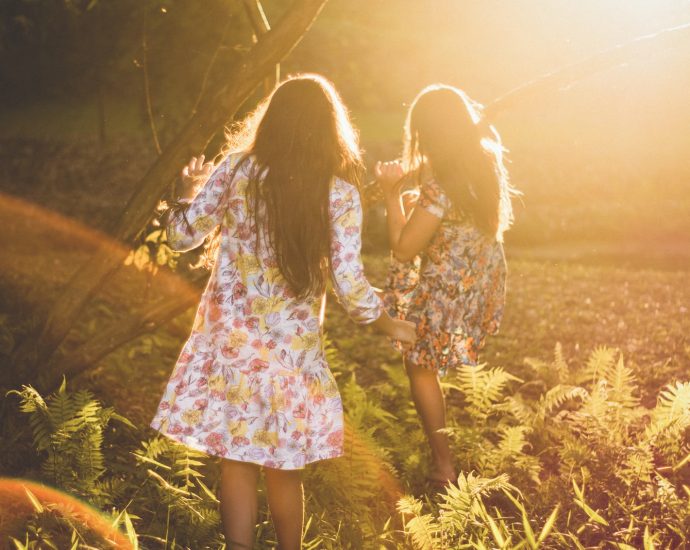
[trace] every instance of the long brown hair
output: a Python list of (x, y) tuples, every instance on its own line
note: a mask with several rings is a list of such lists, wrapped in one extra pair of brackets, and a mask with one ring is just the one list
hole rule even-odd
[(264, 245), (258, 235), (263, 228), (282, 275), (298, 299), (317, 295), (324, 291), (326, 281), (324, 269), (330, 255), (329, 191), (334, 177), (340, 177), (358, 186), (362, 163), (357, 135), (350, 122), (347, 110), (332, 84), (321, 75), (301, 74), (289, 78), (280, 84), (253, 114), (240, 124), (231, 140), (250, 142), (236, 168), (251, 158), (251, 167), (248, 174), (248, 202), (257, 231), (257, 247)]
[(408, 111), (405, 126), (403, 158), (407, 171), (416, 171), (421, 179), (423, 165), (428, 165), (437, 181), (448, 195), (455, 210), (461, 215), (472, 221), (481, 231), (502, 241), (503, 232), (508, 229), (512, 222), (511, 196), (518, 193), (510, 185), (507, 171), (503, 162), (503, 147), (496, 129), (483, 122), (481, 114), (481, 106), (460, 89), (446, 85), (436, 84), (424, 88), (415, 98)]

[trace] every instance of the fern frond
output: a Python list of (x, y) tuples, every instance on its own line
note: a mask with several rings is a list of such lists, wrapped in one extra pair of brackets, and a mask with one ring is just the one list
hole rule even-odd
[(76, 407), (73, 400), (70, 395), (65, 392), (59, 392), (49, 397), (48, 402), (48, 413), (52, 422), (58, 429), (66, 422), (70, 420), (76, 411)]
[(614, 365), (617, 351), (615, 348), (601, 346), (594, 349), (591, 353), (588, 359), (583, 372), (578, 378), (579, 382), (595, 383), (604, 377), (606, 372)]
[(530, 367), (539, 377), (551, 370), (551, 365), (547, 362), (543, 360), (536, 358), (528, 357), (523, 360), (524, 365)]
[(604, 420), (609, 409), (609, 399), (608, 386), (605, 380), (600, 380), (593, 388), (590, 393), (589, 397), (585, 402), (579, 412), (583, 415), (588, 416), (596, 421)]
[(653, 412), (652, 421), (648, 427), (646, 433), (647, 437), (654, 437), (663, 432), (671, 431), (674, 433), (679, 433), (687, 428), (690, 424), (690, 382), (677, 382), (674, 384), (668, 384), (661, 392), (658, 398), (657, 404)]
[(446, 516), (455, 520), (457, 526), (459, 527), (476, 518), (480, 511), (478, 503), (481, 498), (488, 496), (494, 492), (505, 490), (519, 491), (509, 483), (509, 478), (507, 474), (501, 474), (492, 478), (481, 477), (470, 471), (466, 476), (463, 472), (458, 476), (457, 485), (449, 485), (446, 489), (446, 493), (442, 495), (443, 500), (440, 506)]
[(535, 416), (535, 410), (518, 394), (516, 395), (512, 395), (506, 398), (503, 403), (499, 404), (496, 408), (500, 411), (504, 411), (511, 415), (523, 425), (531, 425)]
[(500, 367), (486, 370), (486, 363), (476, 365), (463, 365), (458, 369), (454, 379), (455, 383), (448, 383), (447, 387), (457, 390), (463, 393), (468, 403), (467, 411), (475, 421), (484, 421), (492, 411), (493, 406), (504, 398), (504, 391), (508, 383), (512, 381), (521, 381), (520, 379), (510, 374)]
[(651, 446), (643, 443), (635, 446), (629, 449), (624, 458), (620, 467), (615, 470), (616, 477), (624, 484), (629, 487), (636, 486), (641, 483), (651, 483), (653, 479), (655, 470), (654, 457), (654, 453)]
[(411, 540), (415, 548), (419, 550), (439, 550), (442, 548), (441, 541), (441, 526), (431, 514), (422, 514), (422, 503), (413, 497), (408, 496), (404, 496), (398, 500), (397, 508), (399, 512), (403, 517), (403, 522), (405, 533)]
[(561, 342), (557, 342), (555, 346), (554, 353), (554, 359), (553, 366), (558, 375), (558, 380), (565, 381), (569, 379), (570, 371), (566, 361), (563, 354)]
[(536, 407), (535, 417), (542, 421), (553, 412), (561, 407), (567, 402), (572, 400), (579, 399), (583, 402), (587, 401), (589, 397), (589, 392), (585, 389), (579, 386), (561, 385), (557, 385), (550, 389), (540, 397)]
[(603, 375), (609, 387), (609, 399), (619, 404), (623, 407), (631, 409), (639, 406), (639, 399), (636, 395), (638, 391), (636, 378), (632, 370), (624, 366), (622, 353), (616, 363), (605, 369)]
[(527, 441), (526, 435), (531, 432), (531, 429), (525, 426), (510, 426), (504, 428), (501, 430), (500, 439), (497, 447), (500, 453), (507, 457), (518, 455), (522, 454), (524, 449), (530, 445)]

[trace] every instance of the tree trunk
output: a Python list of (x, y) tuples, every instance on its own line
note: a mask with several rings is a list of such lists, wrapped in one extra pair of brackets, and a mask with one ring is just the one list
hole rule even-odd
[[(259, 37), (270, 31), (270, 26), (267, 18), (261, 4), (260, 0), (243, 0), (245, 11), (249, 19), (251, 25), (254, 31), (254, 40), (258, 41)], [(272, 75), (268, 75), (264, 82), (264, 93), (268, 94), (280, 79), (280, 65), (276, 63), (275, 70)]]
[[(230, 119), (253, 91), (274, 68), (277, 63), (290, 52), (309, 28), (327, 0), (295, 0), (291, 9), (285, 14), (274, 28), (262, 36), (249, 52), (241, 59), (230, 83), (206, 95), (206, 101), (162, 153), (137, 185), (120, 218), (115, 231), (115, 239), (128, 243), (141, 232), (153, 213), (160, 198), (176, 176), (180, 168), (192, 156), (203, 150), (213, 136)], [(52, 307), (43, 325), (32, 336), (26, 338), (14, 353), (13, 362), (27, 373), (47, 362), (64, 339), (80, 314), (106, 278), (113, 273), (124, 259), (123, 252), (111, 244), (103, 244), (86, 264), (76, 272)]]
[(165, 297), (143, 311), (135, 312), (130, 316), (115, 323), (80, 347), (74, 352), (62, 358), (45, 372), (40, 374), (34, 385), (41, 388), (45, 392), (51, 392), (59, 386), (63, 375), (72, 378), (77, 376), (123, 345), (146, 333), (150, 333), (163, 326), (190, 308), (199, 304), (200, 292), (194, 293), (185, 292), (182, 296), (174, 297)]

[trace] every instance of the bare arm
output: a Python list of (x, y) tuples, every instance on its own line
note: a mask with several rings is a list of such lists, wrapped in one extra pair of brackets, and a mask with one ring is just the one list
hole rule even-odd
[(409, 218), (406, 218), (404, 205), (400, 195), (400, 184), (404, 175), (402, 168), (398, 162), (377, 164), (376, 169), (377, 180), (384, 193), (384, 202), (386, 209), (389, 241), (391, 249), (396, 258), (401, 261), (409, 261), (425, 249), (437, 230), (441, 222), (441, 218), (421, 208), (415, 208)]

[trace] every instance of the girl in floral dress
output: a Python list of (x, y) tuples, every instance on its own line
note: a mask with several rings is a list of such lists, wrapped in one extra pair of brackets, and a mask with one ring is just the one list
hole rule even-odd
[[(442, 485), (457, 478), (445, 432), (445, 404), (438, 377), (454, 367), (465, 364), (474, 365), (486, 335), (497, 332), (502, 317), (505, 292), (506, 267), (501, 238), (512, 221), (511, 196), (515, 191), (510, 187), (502, 159), (502, 148), (498, 134), (482, 122), (479, 107), (462, 91), (448, 86), (434, 85), (422, 90), (410, 107), (406, 121), (404, 160), (377, 164), (376, 175), (384, 194), (390, 244), (393, 254), (387, 306), (417, 325), (417, 343), (403, 353), (413, 399), (431, 448), (432, 467), (428, 477), (431, 483)], [(417, 201), (408, 216), (409, 192), (400, 193), (411, 180), (417, 184)]]
[[(197, 247), (217, 227), (221, 228), (213, 269), (197, 312), (191, 335), (182, 350), (151, 426), (177, 441), (221, 458), (221, 510), (227, 548), (252, 548), (257, 515), (257, 484), (260, 468), (264, 468), (270, 510), (281, 549), (300, 548), (303, 517), (303, 496), (300, 471), (307, 463), (340, 456), (343, 451), (342, 405), (337, 386), (324, 357), (322, 333), (326, 280), (330, 278), (339, 301), (358, 324), (369, 324), (402, 343), (413, 343), (416, 334), (411, 323), (390, 318), (364, 275), (360, 255), (362, 213), (358, 191), (353, 182), (360, 166), (360, 151), (344, 106), (331, 84), (317, 75), (302, 75), (283, 82), (236, 134), (243, 152), (228, 155), (215, 169), (191, 202), (172, 211), (167, 228), (168, 244), (175, 250), (185, 251)], [(202, 159), (192, 161), (183, 173), (185, 181), (210, 174)]]

